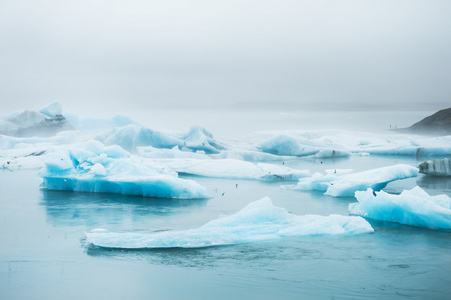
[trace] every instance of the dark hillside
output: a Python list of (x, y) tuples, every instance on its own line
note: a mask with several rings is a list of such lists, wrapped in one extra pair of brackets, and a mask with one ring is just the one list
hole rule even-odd
[(427, 117), (422, 120), (403, 130), (407, 131), (411, 133), (422, 134), (447, 135), (451, 135), (451, 108), (443, 109), (432, 115)]

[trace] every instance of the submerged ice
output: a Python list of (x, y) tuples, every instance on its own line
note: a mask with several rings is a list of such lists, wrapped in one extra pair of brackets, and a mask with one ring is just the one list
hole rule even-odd
[(56, 150), (46, 156), (45, 166), (40, 173), (43, 179), (42, 188), (50, 190), (67, 190), (87, 192), (97, 192), (114, 193), (152, 197), (189, 199), (208, 197), (206, 189), (195, 181), (178, 178), (176, 172), (152, 161), (133, 156), (117, 145), (105, 146), (97, 141), (90, 141), (82, 147)]
[(334, 173), (330, 170), (324, 175), (320, 173), (316, 173), (311, 177), (300, 179), (297, 185), (287, 185), (282, 187), (287, 189), (300, 190), (317, 190), (331, 196), (338, 197), (353, 196), (356, 191), (361, 191), (371, 187), (374, 190), (380, 190), (386, 186), (389, 182), (412, 177), (416, 177), (418, 173), (418, 169), (408, 165), (401, 164), (393, 166), (385, 167), (350, 174), (351, 170), (334, 170)]
[(349, 210), (351, 214), (358, 215), (368, 218), (379, 220), (394, 222), (420, 227), (435, 229), (451, 229), (451, 198), (446, 195), (431, 196), (419, 187), (416, 187), (411, 190), (405, 190), (399, 195), (388, 194), (382, 191), (374, 193), (371, 189), (364, 191), (356, 191), (355, 196), (358, 202), (349, 204)]
[(158, 248), (192, 248), (249, 243), (253, 242), (277, 239), (286, 237), (317, 235), (358, 234), (374, 232), (371, 225), (362, 217), (334, 215), (327, 216), (311, 215), (296, 215), (289, 213), (283, 208), (275, 207), (269, 198), (267, 197), (251, 203), (235, 214), (213, 220), (196, 229), (177, 231), (168, 231), (152, 233), (117, 233), (99, 229), (94, 230), (87, 234), (87, 242), (96, 246), (107, 248), (143, 249)]

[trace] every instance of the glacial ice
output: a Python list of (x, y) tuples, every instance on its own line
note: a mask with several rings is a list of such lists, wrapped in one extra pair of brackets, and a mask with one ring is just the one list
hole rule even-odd
[(96, 229), (86, 234), (88, 243), (99, 247), (108, 248), (137, 249), (164, 248), (194, 248), (225, 245), (231, 245), (278, 239), (285, 237), (320, 235), (355, 234), (370, 233), (374, 231), (370, 224), (362, 217), (334, 215), (327, 216), (311, 215), (296, 215), (289, 213), (283, 208), (275, 207), (269, 198), (265, 197), (248, 205), (237, 213), (213, 220), (198, 228), (179, 231), (168, 231), (152, 233), (138, 233), (134, 232), (124, 233), (109, 232), (103, 229)]
[(134, 125), (138, 126), (139, 124), (135, 121), (128, 117), (123, 115), (117, 115), (113, 117), (109, 118), (99, 118), (85, 117), (81, 117), (73, 113), (68, 113), (63, 114), (74, 128), (81, 131), (91, 131), (98, 132), (117, 127), (123, 127), (129, 125)]
[(360, 154), (416, 156), (421, 157), (451, 155), (451, 136), (432, 137), (427, 137), (411, 135), (406, 135), (390, 132), (386, 134), (368, 133), (341, 131), (298, 131), (273, 135), (269, 138), (266, 138), (258, 144), (259, 149), (264, 152), (279, 155), (304, 156), (312, 156), (320, 158), (343, 156), (348, 156), (352, 153)]
[(341, 175), (341, 174), (349, 172), (340, 170), (336, 173), (329, 172), (324, 175), (320, 173), (316, 173), (312, 176), (308, 178), (304, 178), (300, 179), (297, 185), (286, 185), (282, 188), (297, 190), (317, 190), (331, 196), (338, 197), (353, 196), (356, 191), (366, 190), (367, 188), (371, 188), (374, 190), (380, 190), (386, 186), (389, 182), (412, 177), (416, 177), (418, 173), (418, 169), (409, 165), (399, 164), (392, 166), (379, 168), (366, 171)]
[(55, 101), (55, 102), (52, 103), (47, 105), (42, 108), (41, 108), (39, 112), (47, 116), (48, 117), (54, 117), (58, 115), (62, 115), (62, 108), (60, 103)]
[(356, 191), (355, 196), (358, 202), (349, 204), (349, 212), (354, 215), (359, 215), (367, 218), (392, 222), (433, 229), (451, 229), (451, 198), (446, 195), (430, 196), (418, 186), (412, 189), (403, 191), (400, 195), (389, 194), (383, 191), (376, 192), (375, 196), (370, 188), (365, 191)]
[(281, 134), (275, 136), (268, 140), (263, 142), (258, 147), (264, 152), (277, 155), (294, 156), (315, 156), (319, 158), (332, 157), (344, 157), (349, 156), (351, 152), (339, 145), (321, 142), (285, 134)]
[(310, 175), (310, 171), (306, 170), (298, 170), (272, 164), (262, 163), (257, 163), (257, 164), (245, 161), (233, 159), (206, 159), (202, 160), (194, 159), (187, 159), (183, 160), (170, 160), (165, 163), (180, 174), (185, 174), (208, 177), (239, 179), (266, 180), (296, 180)]
[(154, 162), (131, 155), (117, 145), (105, 146), (97, 141), (89, 141), (83, 147), (55, 150), (47, 155), (45, 165), (40, 174), (43, 179), (42, 188), (50, 190), (66, 190), (88, 192), (97, 192), (114, 193), (152, 197), (188, 199), (209, 197), (205, 188), (195, 181), (178, 178), (176, 173), (170, 169)]
[(446, 158), (441, 160), (437, 159), (436, 158), (433, 162), (431, 160), (423, 162), (418, 165), (419, 168), (419, 172), (427, 175), (440, 176), (451, 176), (451, 161)]
[(0, 120), (0, 134), (22, 137), (32, 137), (36, 136), (47, 137), (52, 136), (59, 132), (69, 130), (73, 130), (72, 126), (61, 113), (61, 106), (57, 101), (44, 107), (39, 111), (29, 111), (27, 110), (13, 113)]
[(119, 145), (128, 151), (136, 151), (137, 147), (141, 147), (150, 146), (156, 148), (161, 148), (170, 149), (176, 147), (194, 152), (199, 151), (203, 151), (208, 154), (218, 153), (225, 148), (218, 142), (214, 138), (211, 133), (200, 127), (192, 127), (187, 134), (174, 135), (153, 130), (144, 127), (133, 125), (129, 125), (124, 127), (111, 129), (101, 133), (97, 137), (97, 139), (106, 145), (111, 145), (115, 144)]

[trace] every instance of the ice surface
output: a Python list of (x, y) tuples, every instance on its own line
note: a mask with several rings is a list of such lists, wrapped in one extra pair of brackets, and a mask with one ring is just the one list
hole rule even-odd
[(251, 203), (235, 214), (213, 220), (198, 228), (180, 231), (168, 231), (153, 233), (115, 233), (100, 229), (94, 230), (87, 234), (87, 242), (96, 246), (107, 248), (145, 249), (152, 248), (192, 248), (249, 243), (286, 237), (320, 235), (355, 234), (369, 233), (374, 231), (369, 223), (361, 217), (334, 215), (327, 216), (311, 215), (296, 215), (288, 213), (284, 208), (275, 207), (269, 198), (267, 197)]
[(184, 160), (172, 160), (167, 162), (168, 166), (180, 173), (200, 176), (222, 178), (244, 179), (263, 180), (296, 180), (310, 175), (309, 170), (297, 170), (278, 165), (263, 163), (257, 163), (257, 164), (245, 161), (232, 159), (206, 159), (204, 160), (190, 159)]
[(308, 139), (285, 134), (280, 134), (260, 144), (260, 149), (264, 152), (277, 155), (294, 156), (309, 156), (314, 155), (320, 158), (329, 157), (338, 157), (349, 156), (351, 153), (341, 146), (334, 144), (321, 142)]
[(41, 108), (39, 112), (47, 116), (48, 117), (54, 117), (58, 115), (62, 115), (62, 108), (59, 102), (54, 102), (50, 104), (49, 104), (42, 108)]
[(123, 127), (129, 125), (139, 125), (137, 122), (126, 116), (121, 115), (117, 115), (111, 118), (84, 118), (72, 113), (65, 113), (64, 115), (66, 118), (72, 125), (75, 129), (83, 131), (96, 131), (98, 132), (117, 127)]
[(316, 190), (321, 191), (330, 196), (338, 197), (353, 196), (356, 191), (361, 191), (371, 187), (374, 190), (379, 190), (385, 187), (389, 182), (393, 181), (417, 176), (418, 172), (417, 168), (407, 165), (400, 164), (392, 166), (379, 168), (361, 172), (346, 174), (349, 170), (337, 170), (337, 172), (332, 173), (330, 169), (325, 175), (316, 172), (312, 177), (300, 179), (297, 185), (287, 185), (282, 187), (287, 189), (302, 190)]
[(207, 190), (195, 181), (178, 178), (176, 173), (170, 169), (152, 161), (133, 156), (116, 145), (106, 147), (98, 141), (89, 141), (81, 148), (72, 147), (55, 151), (47, 155), (45, 166), (40, 173), (43, 178), (42, 188), (50, 190), (67, 190), (89, 192), (102, 192), (153, 197), (189, 199), (198, 198), (208, 198)]
[(219, 153), (224, 147), (214, 139), (211, 133), (200, 127), (192, 127), (188, 133), (178, 135), (165, 133), (134, 125), (129, 125), (124, 127), (111, 129), (104, 132), (97, 136), (97, 139), (107, 145), (115, 144), (119, 145), (128, 151), (136, 151), (137, 147), (141, 147), (150, 146), (156, 148), (161, 148), (170, 149), (177, 146), (178, 148), (196, 152), (197, 151), (203, 151), (208, 154)]
[(399, 195), (394, 195), (381, 191), (374, 194), (371, 189), (364, 191), (358, 191), (354, 194), (358, 202), (349, 204), (349, 210), (351, 214), (358, 215), (368, 218), (399, 223), (404, 224), (434, 229), (451, 229), (451, 198), (445, 195), (430, 196), (418, 186), (410, 190), (405, 190)]
[(420, 173), (427, 174), (425, 175), (442, 176), (451, 176), (451, 161), (446, 158), (441, 160), (437, 159), (436, 158), (433, 162), (431, 160), (420, 163), (418, 167), (419, 167)]
[(273, 135), (259, 143), (259, 149), (264, 152), (280, 155), (307, 156), (315, 156), (319, 158), (324, 158), (338, 156), (346, 156), (350, 153), (362, 154), (387, 155), (424, 156), (436, 156), (451, 155), (451, 136), (433, 137), (427, 137), (387, 132), (387, 134), (366, 133), (345, 131), (299, 131), (295, 132), (289, 132)]

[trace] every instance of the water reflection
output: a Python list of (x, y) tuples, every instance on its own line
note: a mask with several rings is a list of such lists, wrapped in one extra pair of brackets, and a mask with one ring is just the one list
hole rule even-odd
[(54, 191), (42, 190), (42, 194), (41, 205), (45, 207), (48, 219), (54, 226), (72, 226), (85, 225), (91, 227), (103, 224), (115, 224), (131, 222), (138, 222), (145, 218), (152, 216), (172, 215), (201, 207), (206, 205), (208, 199), (192, 199), (188, 200), (155, 198), (101, 193), (90, 193), (66, 191)]
[(418, 177), (417, 181), (417, 185), (432, 195), (443, 194), (451, 195), (451, 177), (443, 177), (435, 176), (423, 175)]

